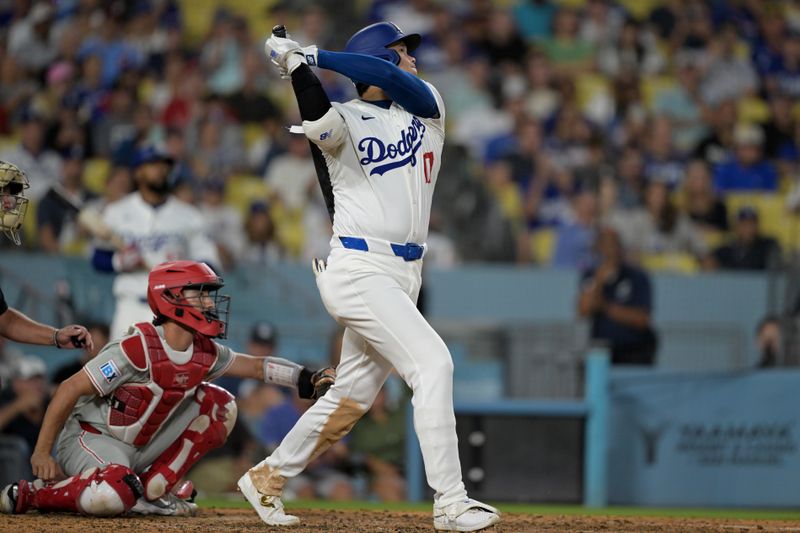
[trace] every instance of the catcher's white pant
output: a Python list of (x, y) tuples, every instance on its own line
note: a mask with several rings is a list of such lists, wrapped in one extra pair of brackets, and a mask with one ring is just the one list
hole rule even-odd
[(414, 426), (419, 439), (429, 485), (435, 490), (437, 503), (442, 505), (466, 499), (466, 493), (461, 476), (452, 395), (453, 362), (446, 345), (418, 311), (415, 304), (420, 289), (422, 261), (407, 262), (398, 257), (335, 247), (331, 252), (326, 270), (317, 276), (317, 284), (324, 304), (330, 314), (346, 328), (336, 384), (305, 413), (272, 454), (251, 470), (251, 477), (261, 493), (279, 495), (285, 478), (299, 474), (310, 461), (347, 433), (361, 416), (368, 410), (393, 367), (413, 390)]
[(154, 315), (146, 300), (135, 296), (117, 296), (115, 309), (110, 331), (111, 339), (117, 339), (125, 335), (130, 327), (134, 324), (141, 322), (150, 322)]

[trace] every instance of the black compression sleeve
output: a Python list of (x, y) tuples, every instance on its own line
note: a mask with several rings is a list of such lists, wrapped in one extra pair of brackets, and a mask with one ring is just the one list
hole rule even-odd
[(301, 117), (303, 120), (314, 121), (319, 119), (326, 114), (332, 106), (319, 80), (308, 65), (302, 63), (294, 71), (291, 76), (293, 89), (297, 99)]
[(312, 399), (314, 396), (314, 386), (311, 379), (314, 373), (303, 367), (299, 375), (297, 387), (298, 391), (298, 396), (303, 399)]

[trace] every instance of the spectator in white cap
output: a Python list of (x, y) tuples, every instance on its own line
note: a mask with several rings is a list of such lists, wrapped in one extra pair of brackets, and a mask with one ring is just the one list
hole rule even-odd
[(36, 442), (49, 397), (46, 373), (46, 367), (42, 359), (34, 356), (24, 356), (17, 359), (13, 365), (13, 377), (11, 383), (11, 389), (0, 397), (0, 432), (6, 435), (14, 435), (23, 439), (32, 451)]

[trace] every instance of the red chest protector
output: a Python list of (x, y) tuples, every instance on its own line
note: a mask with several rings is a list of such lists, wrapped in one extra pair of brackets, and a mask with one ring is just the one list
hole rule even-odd
[(127, 384), (120, 387), (113, 394), (108, 416), (108, 428), (110, 433), (120, 440), (138, 447), (146, 445), (184, 398), (192, 396), (196, 388), (207, 376), (217, 357), (216, 347), (209, 338), (195, 334), (192, 357), (188, 362), (179, 365), (170, 360), (155, 327), (149, 323), (135, 324), (136, 333), (122, 340), (120, 346), (130, 364), (140, 371), (150, 370), (150, 382), (143, 384)]

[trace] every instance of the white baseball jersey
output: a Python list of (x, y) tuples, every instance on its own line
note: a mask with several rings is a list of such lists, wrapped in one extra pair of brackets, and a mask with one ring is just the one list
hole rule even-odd
[[(424, 461), (428, 483), (435, 492), (436, 505), (443, 506), (466, 500), (466, 490), (462, 481), (453, 408), (452, 382), (453, 362), (446, 345), (415, 307), (421, 284), (422, 260), (394, 256), (372, 248), (364, 249), (338, 245), (337, 236), (386, 241), (393, 244), (426, 243), (432, 195), (439, 170), (444, 138), (444, 104), (438, 92), (428, 84), (437, 102), (440, 118), (420, 119), (393, 102), (388, 109), (359, 100), (335, 105), (319, 121), (302, 123), (306, 136), (320, 148), (330, 175), (334, 202), (334, 239), (326, 268), (318, 268), (315, 275), (323, 304), (334, 319), (346, 327), (335, 386), (306, 411), (276, 450), (247, 474), (261, 495), (280, 495), (285, 480), (296, 475), (354, 424), (370, 407), (393, 367), (412, 389), (415, 426)], [(248, 498), (258, 510), (259, 503)]]
[(418, 118), (393, 102), (388, 109), (359, 99), (331, 104), (342, 120), (336, 119), (332, 128), (318, 132), (305, 121), (304, 128), (309, 139), (322, 149), (330, 176), (334, 199), (334, 240), (339, 236), (376, 238), (396, 243), (424, 243), (427, 236), (432, 197), (441, 163), (445, 118), (444, 103), (438, 92), (431, 84), (427, 84), (436, 99), (440, 117), (433, 119)]
[[(103, 219), (112, 231), (120, 236), (127, 243), (135, 244), (141, 253), (146, 264), (152, 266), (168, 261), (188, 259), (207, 262), (217, 267), (221, 265), (216, 246), (208, 235), (205, 221), (195, 207), (170, 196), (164, 204), (154, 207), (144, 201), (137, 191), (107, 206), (103, 213)], [(119, 273), (115, 279), (113, 291), (115, 296), (146, 298), (148, 270), (144, 269), (139, 271)]]

